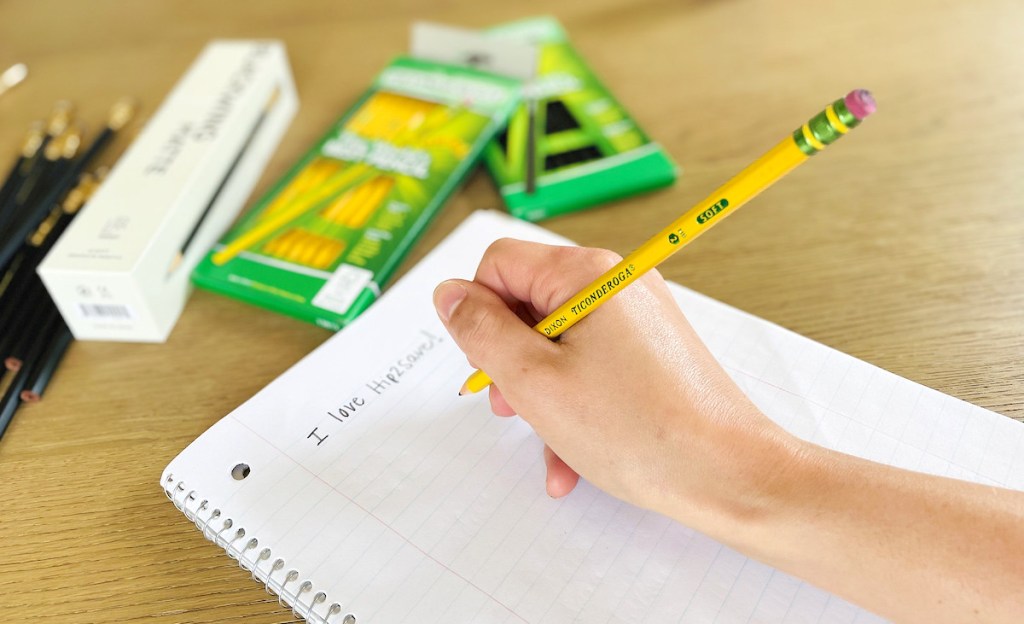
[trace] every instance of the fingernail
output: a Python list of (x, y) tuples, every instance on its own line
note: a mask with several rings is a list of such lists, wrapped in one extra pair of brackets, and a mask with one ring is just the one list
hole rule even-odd
[(465, 287), (461, 284), (453, 280), (449, 280), (441, 283), (435, 290), (434, 295), (434, 303), (439, 315), (446, 324), (457, 307), (466, 297), (468, 293)]

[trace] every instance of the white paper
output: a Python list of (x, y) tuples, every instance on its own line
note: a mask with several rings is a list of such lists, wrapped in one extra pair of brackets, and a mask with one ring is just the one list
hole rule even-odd
[[(485, 396), (457, 397), (455, 392), (471, 369), (437, 320), (431, 301), (432, 289), (446, 277), (470, 277), (489, 242), (504, 236), (561, 244), (566, 242), (542, 229), (496, 213), (476, 213), (357, 320), (191, 444), (164, 472), (162, 486), (207, 533), (313, 621), (339, 623), (350, 612), (361, 622), (874, 622), (880, 619), (814, 587), (746, 557), (690, 529), (607, 496), (584, 481), (565, 499), (553, 500), (545, 494), (542, 443), (521, 419), (492, 417)], [(719, 361), (764, 412), (796, 435), (845, 452), (915, 470), (1024, 489), (1024, 427), (1014, 421), (924, 387), (673, 284), (673, 295)], [(237, 482), (230, 473), (238, 462), (250, 465), (251, 475)]]

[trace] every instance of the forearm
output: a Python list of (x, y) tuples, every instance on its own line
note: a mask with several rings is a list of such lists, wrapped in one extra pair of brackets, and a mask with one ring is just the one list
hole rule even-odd
[(733, 524), (734, 534), (724, 540), (755, 557), (897, 622), (1019, 622), (1024, 615), (1024, 499), (1022, 493), (896, 469), (803, 443), (800, 451), (791, 455), (754, 499), (757, 503)]

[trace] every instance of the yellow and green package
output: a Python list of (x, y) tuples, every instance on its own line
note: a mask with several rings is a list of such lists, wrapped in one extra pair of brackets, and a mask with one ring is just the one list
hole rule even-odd
[(379, 74), (371, 88), (224, 238), (198, 266), (192, 276), (195, 284), (332, 329), (340, 329), (369, 306), (439, 208), (479, 160), (484, 146), (505, 126), (518, 101), (522, 84), (514, 79), (473, 69), (401, 56)]
[(486, 31), (489, 36), (515, 42), (528, 42), (538, 47), (539, 60), (535, 78), (524, 86), (523, 104), (515, 111), (507, 127), (485, 150), (486, 161), (510, 213), (522, 219), (536, 221), (671, 184), (677, 178), (678, 168), (662, 147), (650, 139), (605, 86), (600, 81), (573, 47), (559, 22), (552, 17), (539, 17), (499, 25)]

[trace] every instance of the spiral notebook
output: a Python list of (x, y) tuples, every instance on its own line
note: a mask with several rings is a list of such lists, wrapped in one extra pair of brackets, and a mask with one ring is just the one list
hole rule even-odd
[[(505, 236), (555, 243), (567, 242), (540, 228), (497, 213), (475, 213), (361, 317), (207, 431), (171, 462), (160, 479), (164, 491), (197, 529), (292, 606), (297, 616), (319, 623), (668, 622), (874, 622), (880, 619), (812, 586), (740, 554), (691, 529), (603, 494), (584, 480), (570, 496), (556, 501), (545, 495), (542, 443), (522, 420), (490, 416), (486, 396), (456, 397), (469, 367), (436, 318), (431, 302), (432, 288), (445, 277), (470, 276), (489, 242)], [(1024, 490), (1024, 425), (904, 379), (674, 284), (678, 303), (733, 378), (768, 415), (795, 434), (833, 448), (896, 466)]]

